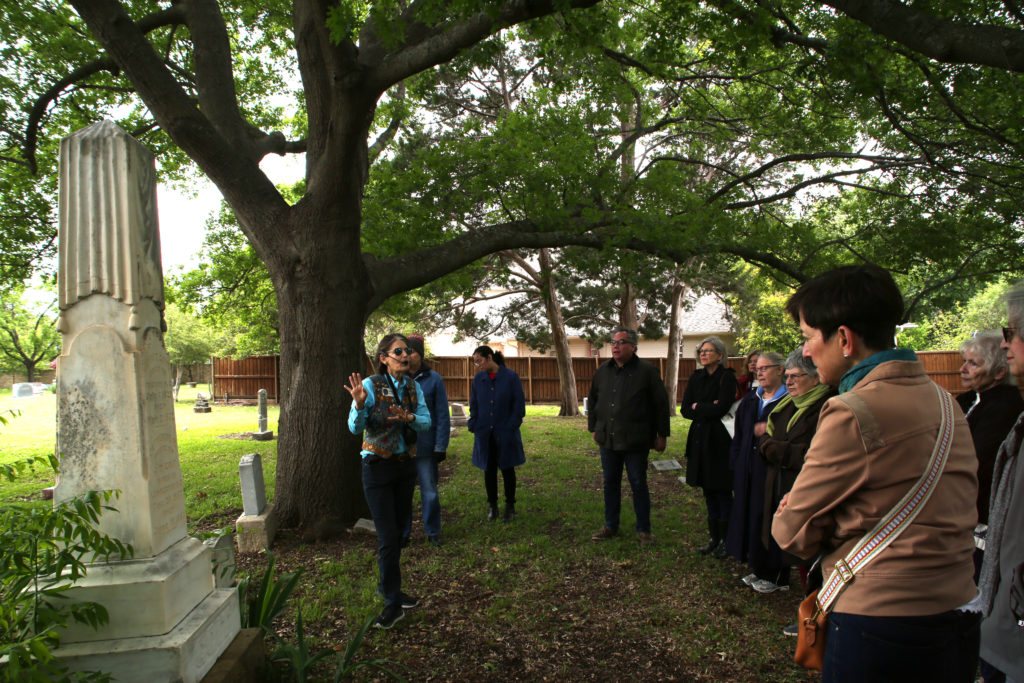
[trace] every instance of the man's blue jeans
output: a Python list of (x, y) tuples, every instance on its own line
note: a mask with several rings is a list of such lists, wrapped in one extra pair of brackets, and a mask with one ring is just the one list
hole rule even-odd
[(650, 496), (647, 482), (648, 450), (628, 451), (615, 451), (601, 447), (600, 451), (604, 481), (605, 526), (610, 530), (618, 532), (621, 507), (621, 480), (624, 467), (632, 490), (633, 504), (636, 517), (636, 532), (650, 533)]
[(834, 612), (829, 616), (827, 644), (823, 665), (822, 683), (839, 683), (869, 681), (941, 681), (947, 683), (972, 683), (978, 658), (980, 639), (980, 614), (952, 611), (936, 615), (911, 617), (876, 617)]
[[(434, 454), (414, 458), (420, 491), (423, 523), (425, 533), (429, 536), (439, 536), (441, 532), (441, 512), (437, 485), (438, 479), (438, 462)], [(412, 512), (410, 507), (410, 513), (404, 524), (402, 532), (402, 538), (407, 538), (411, 535)]]
[(412, 497), (416, 479), (416, 467), (412, 459), (400, 462), (395, 458), (368, 463), (364, 458), (362, 465), (362, 474), (364, 494), (372, 515), (378, 539), (379, 592), (383, 595), (387, 606), (401, 602), (401, 577), (400, 568), (401, 538), (400, 527), (411, 515)]

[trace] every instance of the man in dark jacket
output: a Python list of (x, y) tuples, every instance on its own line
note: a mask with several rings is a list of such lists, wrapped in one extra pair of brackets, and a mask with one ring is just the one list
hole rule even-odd
[(636, 357), (637, 335), (634, 330), (619, 327), (612, 334), (612, 359), (599, 367), (593, 379), (588, 400), (588, 428), (600, 449), (604, 482), (605, 526), (592, 536), (592, 540), (605, 540), (618, 533), (621, 504), (621, 480), (624, 467), (632, 490), (638, 537), (641, 543), (651, 543), (650, 498), (647, 483), (648, 454), (651, 447), (660, 452), (664, 451), (670, 431), (668, 397), (658, 370), (650, 363)]

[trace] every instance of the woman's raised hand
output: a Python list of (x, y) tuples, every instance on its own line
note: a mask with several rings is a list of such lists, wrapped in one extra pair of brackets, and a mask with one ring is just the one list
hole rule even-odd
[(352, 373), (349, 377), (349, 384), (344, 387), (350, 394), (356, 406), (357, 410), (361, 410), (365, 403), (368, 393), (365, 387), (362, 383), (362, 379), (360, 373)]

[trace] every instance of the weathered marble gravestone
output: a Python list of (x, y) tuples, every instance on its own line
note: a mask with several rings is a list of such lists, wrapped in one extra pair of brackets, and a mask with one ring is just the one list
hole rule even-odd
[(468, 426), (468, 417), (464, 405), (457, 403), (451, 403), (451, 426)]
[(12, 385), (12, 398), (32, 398), (35, 394), (31, 383), (16, 383)]
[(55, 654), (74, 670), (102, 670), (122, 681), (199, 681), (240, 631), (238, 600), (235, 589), (215, 589), (209, 548), (187, 535), (181, 470), (178, 458), (168, 356), (164, 346), (163, 290), (156, 208), (155, 170), (152, 154), (111, 122), (103, 121), (63, 139), (61, 146), (59, 207), (59, 325), (64, 342), (58, 362), (57, 450), (62, 464), (53, 495), (56, 504), (94, 490), (118, 489), (117, 512), (104, 512), (99, 528), (134, 547), (135, 557), (91, 564), (86, 577), (66, 594), (73, 600), (94, 600), (107, 607), (109, 623), (97, 630), (79, 624), (68, 627)]
[(267, 393), (266, 389), (259, 389), (258, 394), (258, 431), (253, 434), (252, 439), (260, 441), (273, 440), (273, 431), (268, 431), (267, 402)]
[(211, 408), (208, 403), (206, 397), (201, 393), (197, 393), (193, 411), (196, 413), (211, 413)]
[(278, 521), (272, 505), (267, 506), (261, 458), (257, 452), (241, 457), (239, 469), (243, 504), (243, 514), (236, 521), (236, 540), (239, 553), (255, 553), (271, 546), (278, 526)]

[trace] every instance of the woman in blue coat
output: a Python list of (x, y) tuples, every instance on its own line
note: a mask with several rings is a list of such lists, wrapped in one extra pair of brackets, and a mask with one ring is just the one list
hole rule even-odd
[(489, 507), (488, 520), (492, 521), (498, 519), (497, 471), (501, 470), (506, 503), (503, 520), (510, 523), (515, 516), (516, 483), (515, 467), (526, 462), (520, 431), (525, 412), (525, 398), (519, 375), (505, 366), (503, 356), (487, 346), (480, 346), (473, 352), (472, 359), (477, 371), (471, 389), (468, 429), (475, 437), (472, 460), (474, 465), (485, 471), (485, 485)]

